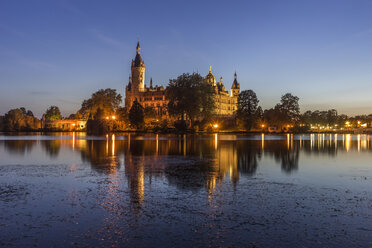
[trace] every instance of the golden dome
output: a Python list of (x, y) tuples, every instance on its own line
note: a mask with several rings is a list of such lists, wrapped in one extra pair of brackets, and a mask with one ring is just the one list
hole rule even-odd
[(205, 81), (213, 86), (217, 85), (216, 84), (216, 80), (214, 75), (213, 75), (211, 71), (211, 67), (210, 65), (209, 72), (205, 78)]

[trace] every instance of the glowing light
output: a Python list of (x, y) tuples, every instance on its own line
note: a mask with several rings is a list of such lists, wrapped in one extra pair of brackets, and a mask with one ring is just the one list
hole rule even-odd
[(108, 138), (108, 134), (106, 134), (106, 146), (105, 155), (108, 155), (109, 147)]
[(218, 124), (213, 124), (213, 128), (218, 128)]
[(115, 153), (115, 136), (116, 135), (112, 134), (112, 154), (114, 157)]
[(367, 136), (365, 135), (363, 135), (363, 138), (361, 142), (361, 147), (363, 150), (367, 149)]
[(215, 145), (215, 150), (217, 150), (218, 146), (218, 135), (216, 132), (215, 137), (215, 143), (214, 141)]
[(108, 115), (106, 118), (107, 119), (109, 119)]
[(337, 135), (336, 133), (334, 138), (335, 142), (335, 148), (337, 148)]
[(75, 132), (73, 132), (73, 134), (72, 138), (73, 138), (72, 142), (74, 142), (72, 144), (73, 152), (75, 148)]
[(158, 134), (156, 134), (156, 154), (158, 154), (159, 146), (159, 141)]
[(115, 120), (116, 118), (116, 116), (112, 116), (112, 119)]
[(350, 150), (351, 140), (351, 135), (349, 134), (346, 135), (345, 147), (347, 152)]
[(265, 124), (261, 124), (261, 127), (264, 128), (265, 126)]
[(367, 123), (363, 123), (365, 124), (361, 124), (361, 127), (367, 127)]

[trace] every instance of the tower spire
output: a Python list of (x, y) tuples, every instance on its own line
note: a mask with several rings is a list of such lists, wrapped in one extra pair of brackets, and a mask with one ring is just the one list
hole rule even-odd
[(211, 65), (209, 68), (209, 73), (211, 73)]
[(137, 45), (136, 49), (138, 55), (139, 53), (140, 55), (140, 48), (141, 50), (140, 45), (138, 40)]

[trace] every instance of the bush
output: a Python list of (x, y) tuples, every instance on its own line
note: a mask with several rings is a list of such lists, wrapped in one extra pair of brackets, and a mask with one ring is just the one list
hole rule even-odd
[(180, 132), (184, 132), (187, 131), (187, 124), (185, 120), (178, 120), (174, 122), (174, 126), (176, 130)]

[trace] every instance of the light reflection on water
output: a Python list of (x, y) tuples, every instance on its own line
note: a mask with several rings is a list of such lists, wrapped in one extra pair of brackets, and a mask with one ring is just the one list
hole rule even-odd
[[(198, 218), (195, 224), (199, 221), (212, 221), (205, 216), (222, 216), (224, 205), (232, 203), (234, 211), (242, 212), (243, 218), (252, 218), (261, 208), (260, 203), (269, 208), (264, 214), (275, 215), (284, 210), (267, 202), (267, 198), (289, 206), (308, 197), (317, 203), (325, 193), (318, 194), (317, 190), (329, 189), (347, 191), (356, 190), (368, 196), (366, 200), (370, 212), (371, 204), (372, 168), (370, 164), (372, 157), (369, 135), (331, 134), (287, 135), (233, 135), (215, 134), (207, 135), (113, 134), (100, 137), (93, 137), (74, 132), (49, 135), (0, 135), (0, 173), (1, 178), (0, 187), (19, 181), (18, 177), (37, 185), (41, 191), (46, 190), (39, 182), (44, 176), (47, 182), (61, 178), (62, 184), (52, 193), (62, 198), (67, 183), (71, 183), (72, 191), (68, 193), (68, 201), (90, 205), (93, 210), (96, 203), (104, 213), (91, 210), (86, 213), (88, 219), (96, 219), (100, 224), (93, 234), (111, 238), (132, 238), (127, 243), (116, 240), (117, 244), (138, 245), (151, 244), (151, 235), (142, 243), (133, 237), (139, 235), (134, 230), (145, 229), (144, 225), (158, 223), (164, 229), (164, 217), (168, 224), (177, 223), (181, 226), (175, 232), (184, 233), (186, 227), (177, 218)], [(44, 167), (37, 167), (36, 171), (31, 167), (35, 165), (48, 165), (53, 167), (45, 167), (46, 175), (33, 177), (38, 169), (41, 174)], [(68, 165), (68, 173), (60, 172), (58, 177), (52, 173), (62, 165)], [(200, 236), (200, 243), (184, 242), (183, 245), (208, 244), (204, 236)], [(311, 191), (304, 197), (291, 187), (299, 187), (305, 191)], [(86, 196), (77, 190), (85, 191), (88, 187), (93, 196)], [(355, 223), (355, 219), (345, 219), (344, 224)], [(257, 212), (245, 212), (248, 205)], [(254, 199), (247, 193), (252, 191), (257, 193)], [(264, 245), (273, 245), (268, 241), (259, 240)], [(207, 214), (198, 217), (191, 211)], [(81, 224), (83, 229), (82, 233), (87, 232), (87, 225)], [(297, 219), (303, 214), (302, 210), (297, 210)], [(45, 192), (45, 198), (52, 198), (51, 193)], [(230, 245), (240, 245), (231, 238)], [(313, 206), (313, 211), (326, 211)], [(295, 223), (303, 224), (307, 221), (301, 219)], [(266, 236), (274, 235), (274, 231), (268, 231)], [(32, 171), (28, 171), (27, 167), (18, 168), (22, 166), (30, 166)], [(63, 239), (75, 240), (77, 236)], [(192, 239), (194, 234), (185, 232)], [(122, 224), (122, 218), (126, 219), (127, 223)], [(345, 209), (351, 208), (343, 202)], [(72, 178), (64, 179), (70, 173)], [(90, 241), (86, 241), (85, 245), (91, 245)], [(278, 190), (282, 186), (285, 192)], [(157, 207), (160, 201), (163, 207)], [(240, 229), (240, 234), (247, 234)], [(174, 220), (169, 218), (167, 214), (171, 215)], [(208, 204), (207, 210), (203, 204)], [(315, 244), (308, 240), (308, 244)]]
[[(211, 135), (161, 135), (157, 134), (139, 135), (130, 134), (124, 135), (88, 136), (84, 133), (74, 133), (57, 133), (53, 135), (34, 135), (0, 136), (0, 145), (4, 147), (1, 153), (2, 160), (0, 164), (12, 164), (13, 159), (20, 163), (32, 163), (32, 157), (42, 157), (46, 155), (56, 163), (71, 160), (75, 163), (89, 163), (93, 170), (109, 174), (123, 166), (127, 167), (133, 166), (133, 157), (154, 161), (167, 156), (180, 158), (182, 157), (193, 158), (208, 165), (206, 172), (210, 177), (205, 185), (213, 185), (210, 181), (218, 181), (217, 178), (230, 178), (232, 182), (237, 183), (241, 175), (254, 176), (261, 164), (266, 167), (268, 158), (272, 158), (275, 164), (280, 165), (281, 172), (287, 174), (297, 173), (301, 166), (307, 167), (314, 156), (322, 155), (324, 159), (328, 157), (337, 159), (338, 157), (351, 156), (357, 161), (364, 162), (365, 157), (357, 154), (362, 153), (368, 154), (372, 151), (369, 135), (331, 134), (321, 134), (299, 135), (288, 134), (284, 135), (270, 135), (266, 134), (248, 136), (215, 134)], [(167, 166), (167, 160), (163, 160), (156, 166)], [(76, 161), (76, 155), (80, 155), (80, 161)], [(136, 167), (142, 166), (140, 162), (136, 162)], [(122, 158), (124, 165), (120, 162)]]

